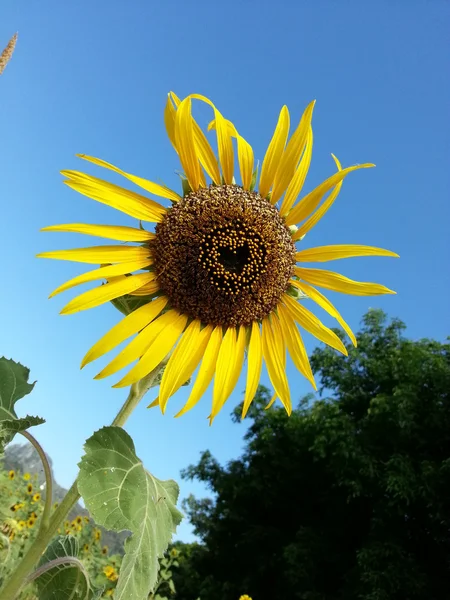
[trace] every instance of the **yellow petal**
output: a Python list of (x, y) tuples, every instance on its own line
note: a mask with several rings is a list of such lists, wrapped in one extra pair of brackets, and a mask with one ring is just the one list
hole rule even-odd
[[(292, 237), (294, 241), (300, 240), (303, 236), (315, 226), (329, 209), (336, 199), (341, 189), (343, 183), (341, 180), (334, 188), (329, 196), (317, 210), (302, 224)], [(339, 171), (341, 171), (342, 167), (340, 162), (335, 155), (331, 154)], [(287, 211), (280, 213), (284, 215)], [(290, 209), (292, 205), (288, 207)]]
[(163, 206), (156, 202), (139, 194), (97, 178), (90, 176), (80, 172), (67, 170), (60, 173), (66, 178), (64, 182), (67, 186), (92, 199), (111, 207), (139, 220), (150, 222), (161, 222), (167, 211)]
[(331, 302), (320, 292), (313, 287), (305, 283), (293, 280), (289, 282), (297, 287), (320, 306), (327, 312), (336, 319), (349, 336), (354, 346), (357, 346), (356, 338), (349, 326)]
[(153, 408), (159, 406), (159, 396), (155, 398), (155, 400), (150, 403), (147, 407), (148, 408)]
[(164, 414), (168, 400), (191, 376), (201, 359), (207, 346), (213, 330), (213, 325), (208, 325), (202, 329), (200, 320), (193, 320), (184, 333), (169, 360), (164, 372), (161, 383), (159, 395), (161, 410)]
[(178, 152), (176, 147), (175, 136), (175, 121), (176, 109), (174, 108), (170, 92), (168, 95), (166, 104), (164, 112), (164, 121), (168, 137), (174, 148)]
[(268, 410), (275, 402), (277, 398), (276, 392), (272, 397), (270, 401), (265, 408), (265, 410)]
[(218, 148), (219, 158), (222, 169), (223, 177), (226, 184), (232, 184), (233, 180), (234, 164), (234, 153), (232, 139), (229, 134), (229, 131), (224, 118), (214, 106), (217, 134)]
[(298, 223), (309, 216), (319, 204), (325, 194), (345, 178), (350, 173), (356, 170), (374, 167), (375, 165), (367, 163), (368, 164), (356, 165), (339, 171), (325, 181), (299, 201), (299, 202), (286, 217), (286, 223), (288, 226)]
[[(194, 133), (194, 138), (199, 160), (208, 175), (216, 185), (220, 185), (221, 181), (219, 166), (215, 155), (206, 137), (197, 122), (192, 118)], [(179, 98), (175, 94), (171, 93), (176, 106), (178, 107), (181, 102)], [(188, 96), (191, 98), (194, 96)]]
[(275, 391), (277, 397), (279, 397), (285, 408), (289, 416), (292, 412), (292, 408), (290, 396), (290, 392), (286, 376), (285, 367), (286, 363), (285, 344), (282, 334), (280, 323), (276, 314), (272, 312), (271, 319), (267, 317), (263, 320), (262, 327), (262, 346), (264, 359), (266, 363), (269, 378)]
[(262, 345), (260, 332), (258, 323), (254, 321), (251, 326), (251, 332), (248, 350), (248, 369), (245, 395), (242, 412), (242, 418), (246, 418), (245, 417), (258, 388), (262, 366)]
[[(233, 123), (229, 120), (225, 119), (225, 122), (227, 126), (229, 133), (229, 135), (233, 138), (238, 138), (239, 135), (236, 128)], [(216, 122), (214, 118), (208, 125), (207, 127), (207, 131), (216, 130)], [(211, 106), (212, 106), (212, 102), (208, 101), (210, 100), (205, 99), (206, 102)]]
[(348, 354), (347, 350), (342, 342), (334, 332), (323, 324), (318, 318), (301, 304), (286, 294), (285, 293), (283, 300), (291, 315), (304, 329), (326, 344), (334, 348), (343, 354), (347, 356)]
[(238, 150), (238, 158), (240, 169), (242, 184), (244, 189), (249, 190), (252, 180), (254, 164), (254, 155), (253, 150), (251, 146), (244, 138), (239, 135), (237, 138)]
[(84, 234), (121, 241), (134, 242), (144, 242), (154, 238), (154, 234), (146, 230), (123, 226), (97, 225), (75, 223), (70, 224), (54, 225), (42, 228), (41, 231), (71, 232)]
[(298, 166), (289, 184), (284, 198), (280, 208), (280, 214), (283, 216), (289, 212), (295, 202), (303, 187), (310, 165), (312, 155), (313, 141), (313, 132), (311, 127), (308, 132), (305, 149), (299, 165)]
[(81, 368), (102, 356), (114, 348), (133, 335), (140, 331), (156, 318), (165, 307), (168, 301), (168, 297), (160, 297), (140, 307), (125, 317), (112, 328), (99, 340), (94, 345), (86, 354), (81, 363)]
[(151, 281), (136, 290), (132, 292), (130, 292), (130, 295), (135, 296), (143, 297), (144, 296), (149, 296), (155, 293), (160, 289), (159, 284), (156, 280), (155, 281)]
[(213, 377), (216, 368), (216, 364), (223, 337), (222, 327), (216, 326), (212, 333), (205, 351), (200, 368), (190, 395), (185, 405), (175, 416), (180, 417), (196, 405), (203, 395), (208, 387)]
[(243, 364), (246, 340), (246, 331), (245, 327), (240, 327), (238, 333), (234, 327), (229, 327), (226, 332), (223, 339), (217, 360), (216, 373), (214, 384), (212, 408), (210, 418), (210, 424), (220, 411), (236, 385), (242, 369)]
[(193, 120), (194, 128), (194, 137), (198, 155), (200, 162), (211, 179), (216, 185), (220, 185), (221, 181), (219, 166), (216, 157), (210, 144), (195, 120)]
[(191, 99), (188, 97), (181, 102), (176, 112), (175, 121), (175, 138), (180, 160), (190, 186), (194, 192), (200, 187), (205, 187), (206, 185), (200, 165), (195, 145), (193, 121), (191, 113)]
[(307, 249), (296, 253), (296, 261), (303, 262), (325, 262), (345, 258), (368, 256), (380, 256), (399, 257), (399, 255), (391, 251), (375, 247), (362, 245), (331, 245)]
[(175, 192), (166, 186), (155, 183), (143, 178), (127, 173), (122, 170), (103, 160), (83, 154), (78, 154), (77, 156), (82, 159), (102, 167), (113, 171), (121, 175), (148, 192), (154, 195), (174, 201), (178, 201), (182, 198)]
[(316, 391), (317, 388), (313, 374), (310, 365), (308, 356), (300, 333), (288, 309), (280, 303), (277, 308), (283, 335), (293, 362), (296, 367), (304, 377), (308, 379)]
[(232, 184), (233, 180), (234, 162), (234, 154), (232, 140), (227, 122), (212, 102), (204, 96), (199, 94), (191, 94), (189, 98), (197, 99), (206, 103), (213, 108), (215, 119), (215, 126), (217, 134), (218, 151), (220, 164), (221, 164), (223, 177), (226, 184)]
[(122, 263), (122, 264), (106, 266), (96, 269), (80, 275), (66, 282), (53, 291), (48, 298), (51, 298), (62, 292), (75, 286), (100, 279), (107, 279), (107, 280), (120, 275), (128, 274), (148, 266), (151, 262), (148, 258), (140, 261)]
[(289, 112), (286, 106), (283, 106), (280, 112), (279, 118), (272, 138), (267, 149), (262, 166), (259, 187), (259, 192), (262, 197), (267, 196), (273, 183), (285, 146), (289, 130)]
[[(225, 119), (225, 123), (228, 129), (228, 133), (229, 137), (237, 139), (238, 153), (238, 158), (240, 169), (242, 184), (243, 188), (248, 190), (250, 187), (253, 175), (254, 161), (254, 154), (251, 146), (243, 137), (239, 135), (234, 125), (231, 121)], [(208, 130), (216, 130), (216, 121), (215, 119), (209, 123)]]
[(380, 284), (368, 282), (360, 282), (352, 280), (338, 273), (326, 270), (296, 267), (295, 266), (294, 271), (297, 276), (305, 281), (314, 285), (342, 293), (360, 296), (367, 296), (389, 294), (396, 294), (396, 292)]
[(281, 158), (279, 166), (276, 173), (271, 196), (271, 202), (276, 203), (281, 197), (290, 183), (293, 177), (308, 138), (308, 134), (311, 129), (311, 123), (315, 100), (308, 105), (301, 118), (299, 125), (289, 141)]
[(167, 325), (171, 323), (178, 314), (176, 310), (169, 310), (151, 322), (99, 373), (94, 379), (100, 379), (115, 373), (135, 360), (141, 357), (148, 348), (159, 333), (164, 330)]
[(155, 278), (155, 273), (143, 273), (107, 283), (91, 290), (82, 293), (71, 301), (61, 310), (61, 314), (72, 314), (84, 310), (90, 309), (129, 293), (133, 291), (139, 287)]
[(132, 262), (140, 260), (150, 259), (150, 252), (148, 248), (137, 246), (97, 246), (84, 248), (44, 252), (37, 255), (40, 258), (45, 258), (63, 260), (92, 264), (113, 263), (123, 263)]
[(180, 336), (183, 332), (188, 319), (188, 315), (177, 313), (176, 310), (172, 320), (166, 324), (165, 328), (159, 332), (138, 362), (118, 383), (113, 386), (115, 388), (128, 386), (140, 380), (157, 367), (167, 356), (173, 348)]

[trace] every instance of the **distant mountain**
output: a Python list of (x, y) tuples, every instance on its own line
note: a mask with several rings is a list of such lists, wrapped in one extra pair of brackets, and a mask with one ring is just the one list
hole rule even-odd
[[(8, 471), (13, 470), (23, 473), (27, 472), (33, 475), (37, 473), (39, 486), (42, 495), (45, 496), (45, 476), (41, 461), (37, 452), (31, 444), (12, 444), (6, 447), (5, 453), (3, 459), (3, 468)], [(124, 532), (118, 533), (105, 530), (102, 526), (94, 525), (102, 531), (102, 543), (107, 545), (111, 554), (117, 553), (122, 554), (124, 553), (123, 547), (124, 541), (128, 536), (129, 532)], [(47, 455), (48, 460), (52, 471), (53, 483), (53, 502), (60, 502), (66, 494), (67, 490), (58, 484), (55, 479), (53, 471), (51, 458)], [(70, 512), (68, 517), (70, 521), (78, 515), (90, 516), (87, 510), (77, 503)]]

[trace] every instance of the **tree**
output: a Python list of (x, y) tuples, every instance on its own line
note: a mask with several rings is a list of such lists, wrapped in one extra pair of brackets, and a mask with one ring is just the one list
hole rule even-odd
[[(404, 324), (394, 319), (389, 324), (382, 311), (370, 311), (364, 318), (357, 348), (348, 347), (349, 357), (343, 357), (330, 348), (315, 349), (310, 363), (323, 386), (324, 398), (313, 402), (311, 397), (304, 398), (289, 418), (282, 409), (262, 410), (271, 397), (267, 389), (260, 387), (250, 414), (251, 424), (245, 436), (246, 446), (242, 457), (223, 467), (206, 451), (197, 465), (188, 467), (182, 475), (208, 483), (215, 500), (189, 498), (184, 506), (201, 541), (184, 565), (184, 581), (176, 581), (179, 600), (235, 600), (245, 592), (255, 600), (293, 599), (312, 600), (441, 600), (449, 598), (450, 560), (450, 344), (431, 340), (410, 341), (403, 336)], [(189, 588), (189, 572), (200, 587), (193, 596)], [(239, 422), (239, 406), (232, 417)]]

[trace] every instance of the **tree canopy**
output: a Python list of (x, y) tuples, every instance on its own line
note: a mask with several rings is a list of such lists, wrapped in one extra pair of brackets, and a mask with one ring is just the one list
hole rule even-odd
[[(269, 390), (260, 387), (249, 415), (251, 423), (246, 435), (243, 456), (223, 466), (206, 450), (197, 465), (186, 468), (184, 476), (206, 482), (214, 499), (187, 498), (185, 508), (201, 543), (188, 546), (176, 577), (177, 598), (184, 600), (237, 600), (244, 592), (256, 600), (292, 599), (311, 600), (432, 600), (449, 599), (450, 589), (450, 345), (429, 339), (413, 341), (404, 337), (405, 324), (395, 319), (389, 322), (383, 312), (371, 310), (364, 317), (357, 348), (348, 346), (348, 358), (329, 348), (315, 349), (310, 362), (323, 387), (319, 401), (310, 396), (302, 399), (289, 418), (281, 408), (264, 409), (270, 398)], [(239, 407), (232, 416), (239, 423)]]

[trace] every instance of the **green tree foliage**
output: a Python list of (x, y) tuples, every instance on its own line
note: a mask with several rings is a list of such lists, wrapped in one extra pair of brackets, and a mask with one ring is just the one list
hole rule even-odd
[[(251, 423), (245, 437), (246, 446), (242, 457), (223, 467), (206, 451), (198, 464), (185, 470), (184, 476), (208, 483), (215, 500), (189, 498), (184, 506), (203, 544), (190, 548), (175, 580), (179, 600), (235, 600), (244, 592), (256, 600), (291, 599), (314, 600), (448, 600), (450, 592), (450, 345), (431, 340), (411, 341), (402, 336), (405, 326), (398, 319), (388, 323), (382, 311), (371, 311), (365, 316), (356, 348), (349, 347), (348, 359), (325, 347), (314, 351), (311, 365), (323, 385), (321, 401), (304, 398), (289, 419), (282, 409), (263, 410), (271, 395), (261, 387), (250, 413)], [(239, 420), (237, 409), (233, 419)]]

